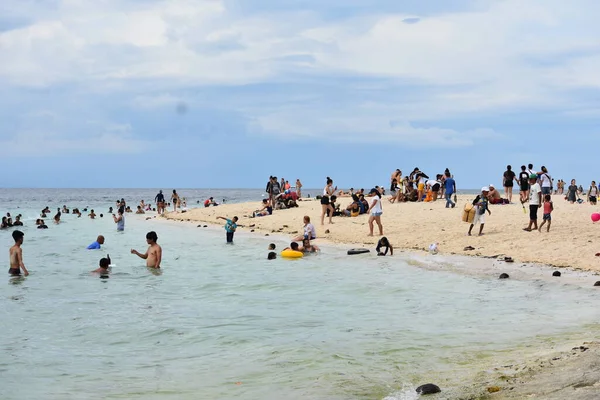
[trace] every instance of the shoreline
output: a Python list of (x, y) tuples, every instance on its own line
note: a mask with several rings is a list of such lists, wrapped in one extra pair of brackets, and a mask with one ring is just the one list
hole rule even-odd
[[(492, 215), (487, 215), (484, 236), (466, 236), (469, 224), (461, 221), (463, 205), (472, 199), (474, 195), (459, 195), (456, 209), (445, 209), (443, 200), (430, 203), (411, 203), (391, 204), (383, 197), (383, 212), (382, 221), (385, 235), (397, 250), (410, 250), (427, 252), (431, 243), (439, 243), (439, 253), (443, 255), (456, 255), (499, 259), (505, 256), (511, 257), (515, 264), (536, 264), (575, 271), (586, 271), (600, 273), (600, 257), (594, 256), (600, 249), (590, 239), (599, 233), (600, 224), (593, 224), (589, 218), (595, 207), (559, 203), (559, 196), (554, 196), (555, 208), (553, 215), (554, 222), (550, 232), (525, 232), (521, 229), (528, 223), (528, 214), (524, 213), (520, 204), (500, 205), (491, 205)], [(168, 220), (185, 221), (214, 225), (221, 225), (216, 216), (239, 216), (239, 230), (259, 234), (277, 234), (286, 235), (290, 238), (302, 232), (304, 215), (309, 215), (319, 237), (315, 243), (329, 243), (347, 246), (375, 247), (378, 237), (368, 237), (368, 218), (365, 214), (357, 217), (333, 217), (334, 224), (320, 225), (321, 205), (314, 199), (305, 199), (298, 202), (299, 208), (274, 211), (273, 215), (263, 217), (249, 218), (253, 211), (260, 208), (261, 202), (251, 202), (219, 205), (218, 207), (194, 208), (182, 213), (169, 212), (163, 216)], [(352, 201), (348, 198), (341, 198), (339, 203), (343, 209)], [(575, 223), (566, 221), (580, 221)]]
[[(462, 393), (460, 398), (513, 400), (531, 397), (558, 400), (566, 398), (595, 399), (600, 388), (600, 373), (595, 367), (600, 360), (600, 344), (591, 330), (584, 325), (578, 334), (561, 335), (550, 338), (547, 345), (528, 348), (528, 343), (520, 343), (513, 347), (510, 354), (501, 354), (474, 373), (472, 382), (445, 393), (443, 386), (438, 399), (453, 399), (457, 389)], [(410, 264), (420, 268), (464, 274), (495, 279), (503, 272), (509, 273), (510, 279), (525, 280), (540, 280), (554, 282), (559, 279), (562, 284), (574, 285), (592, 290), (600, 268), (584, 268), (584, 257), (567, 266), (558, 266), (540, 259), (520, 259), (511, 254), (515, 263), (502, 262), (498, 257), (504, 253), (488, 245), (476, 252), (458, 251), (446, 251), (440, 240), (440, 254), (429, 255), (426, 246), (395, 246), (395, 250), (407, 257)], [(255, 218), (243, 217), (258, 208), (259, 202), (222, 205), (215, 208), (197, 208), (184, 213), (171, 213), (156, 219), (173, 222), (187, 222), (216, 227), (222, 225), (215, 218), (219, 215), (231, 217), (235, 213), (240, 219), (240, 231), (252, 235), (272, 237), (276, 240), (291, 238), (295, 231), (301, 231), (303, 214), (311, 215), (313, 222), (321, 205), (315, 201), (303, 201), (297, 209), (275, 211), (274, 216)], [(358, 245), (374, 247), (376, 239), (367, 237), (364, 228), (367, 219), (336, 217), (333, 222), (343, 222), (321, 227), (317, 224), (318, 244), (343, 249)], [(341, 228), (357, 227), (363, 228), (359, 237), (353, 237), (348, 234), (331, 237)], [(562, 267), (570, 271), (559, 278), (552, 277), (551, 271)], [(453, 209), (459, 227), (468, 229), (468, 224), (459, 222), (460, 211)], [(386, 233), (394, 245), (399, 238)], [(514, 205), (508, 205), (503, 210), (513, 211)], [(384, 218), (384, 233), (389, 225)], [(328, 228), (331, 234), (319, 234)], [(523, 357), (518, 357), (519, 352), (524, 352)], [(386, 204), (388, 209), (394, 205)]]

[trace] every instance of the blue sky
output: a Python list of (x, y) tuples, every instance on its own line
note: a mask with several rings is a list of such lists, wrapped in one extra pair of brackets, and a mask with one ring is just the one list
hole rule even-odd
[(0, 156), (1, 187), (262, 187), (271, 173), (292, 180), (301, 177), (306, 187), (321, 187), (328, 175), (341, 187), (366, 187), (386, 183), (395, 167), (409, 173), (416, 165), (431, 175), (450, 167), (462, 189), (500, 183), (505, 164), (547, 166), (554, 178), (575, 179), (584, 184), (600, 179), (600, 95), (600, 27), (594, 19), (600, 11), (600, 3), (589, 0), (449, 0), (445, 1), (273, 0), (97, 0), (4, 0), (0, 5)]

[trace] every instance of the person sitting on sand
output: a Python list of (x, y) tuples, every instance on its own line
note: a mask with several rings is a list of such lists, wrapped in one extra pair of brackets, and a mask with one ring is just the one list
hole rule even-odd
[(348, 217), (357, 217), (360, 213), (360, 202), (358, 198), (358, 196), (354, 195), (352, 196), (353, 202), (344, 210), (343, 215), (344, 215)]
[(310, 240), (305, 238), (302, 243), (303, 243), (303, 246), (298, 250), (306, 253), (314, 253), (320, 251), (320, 250), (316, 245), (312, 245), (310, 242)]
[(204, 207), (208, 207), (212, 205), (213, 206), (218, 206), (218, 205), (214, 200), (212, 196), (204, 201)]
[(503, 199), (499, 191), (495, 188), (493, 184), (489, 184), (489, 190), (488, 199), (490, 204), (507, 204), (508, 200)]
[(359, 200), (360, 214), (365, 214), (369, 208), (369, 204), (364, 195), (365, 194), (360, 194), (359, 196)]
[(482, 236), (485, 223), (485, 213), (486, 211), (491, 215), (488, 205), (488, 201), (489, 187), (483, 187), (481, 195), (479, 195), (474, 199), (472, 203), (475, 207), (475, 216), (473, 221), (470, 226), (468, 233), (468, 236), (471, 236), (472, 228), (478, 223), (480, 223), (479, 236)]
[[(387, 238), (388, 237), (382, 237), (378, 242), (376, 247), (376, 251), (378, 256), (383, 256), (387, 255), (388, 250), (390, 251), (390, 255), (393, 255), (393, 247), (389, 242)], [(385, 248), (385, 252), (380, 251), (384, 248)]]
[(159, 269), (162, 259), (162, 250), (161, 246), (157, 244), (157, 234), (153, 231), (147, 233), (146, 237), (147, 243), (149, 246), (148, 250), (143, 254), (139, 253), (137, 250), (131, 249), (131, 254), (134, 254), (141, 258), (146, 260), (146, 267)]
[(105, 275), (109, 274), (111, 261), (110, 257), (107, 253), (107, 257), (103, 258), (100, 259), (99, 264), (99, 268), (98, 268), (94, 270), (90, 272), (92, 273), (97, 273), (101, 275)]
[(105, 241), (105, 239), (103, 235), (99, 235), (96, 240), (96, 241), (90, 244), (86, 249), (90, 250), (91, 249), (101, 249), (101, 245), (103, 245)]
[(270, 201), (269, 199), (263, 199), (262, 202), (263, 207), (261, 209), (254, 212), (253, 217), (260, 217), (270, 215), (272, 215), (273, 211), (273, 207), (271, 206)]
[(303, 238), (307, 238), (311, 240), (315, 240), (317, 238), (315, 226), (310, 222), (310, 217), (305, 215), (303, 221), (304, 219), (303, 235), (297, 237), (292, 240), (297, 241), (299, 241), (305, 239)]

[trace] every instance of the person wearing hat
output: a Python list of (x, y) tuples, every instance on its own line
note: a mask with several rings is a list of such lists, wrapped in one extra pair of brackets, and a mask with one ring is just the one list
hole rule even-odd
[(501, 196), (499, 191), (495, 188), (493, 184), (489, 184), (489, 192), (488, 197), (490, 204), (503, 204), (503, 200)]
[(524, 228), (524, 230), (530, 232), (538, 229), (537, 220), (538, 207), (542, 204), (542, 191), (539, 183), (537, 182), (538, 178), (537, 174), (531, 174), (529, 177), (530, 188), (529, 191), (529, 202), (530, 218), (529, 223), (527, 228)]
[(481, 191), (481, 195), (479, 195), (474, 199), (472, 203), (476, 209), (475, 216), (473, 221), (469, 228), (468, 235), (471, 236), (473, 227), (478, 223), (480, 223), (479, 236), (482, 236), (485, 223), (485, 214), (486, 210), (491, 216), (491, 212), (488, 206), (488, 201), (489, 191), (490, 191), (488, 187), (483, 187)]

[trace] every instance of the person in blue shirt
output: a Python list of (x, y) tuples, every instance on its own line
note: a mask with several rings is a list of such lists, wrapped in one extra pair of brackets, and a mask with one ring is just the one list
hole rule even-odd
[(445, 171), (445, 180), (444, 184), (445, 186), (445, 190), (446, 208), (447, 208), (451, 207), (453, 208), (457, 205), (452, 201), (452, 195), (457, 192), (456, 191), (456, 185), (455, 181), (451, 176), (449, 171)]
[(100, 235), (99, 235), (96, 240), (96, 241), (90, 244), (87, 248), (88, 249), (101, 249), (101, 245), (103, 245), (105, 241), (105, 240), (104, 236)]
[(227, 243), (233, 243), (233, 239), (234, 233), (237, 228), (237, 224), (238, 218), (237, 216), (234, 216), (231, 220), (221, 216), (220, 216), (216, 218), (226, 220), (226, 223), (224, 227), (226, 231), (226, 237)]

